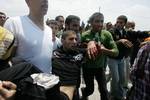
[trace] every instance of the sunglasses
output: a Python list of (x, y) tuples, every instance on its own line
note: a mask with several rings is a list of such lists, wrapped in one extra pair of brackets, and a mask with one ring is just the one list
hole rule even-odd
[(0, 16), (0, 20), (1, 19), (5, 20), (7, 18), (4, 16)]

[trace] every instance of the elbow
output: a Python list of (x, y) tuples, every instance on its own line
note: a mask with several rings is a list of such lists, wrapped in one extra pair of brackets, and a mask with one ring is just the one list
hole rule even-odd
[(111, 56), (116, 57), (119, 55), (119, 51), (118, 50), (114, 50), (113, 53), (114, 54)]

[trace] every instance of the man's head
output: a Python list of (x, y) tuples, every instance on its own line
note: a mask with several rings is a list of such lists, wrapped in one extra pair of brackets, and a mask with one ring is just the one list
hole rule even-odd
[(59, 30), (59, 26), (57, 21), (55, 20), (51, 20), (47, 19), (46, 24), (53, 29), (52, 30), (53, 41), (55, 41), (56, 37), (56, 33), (57, 34)]
[(118, 30), (123, 29), (127, 22), (127, 17), (124, 15), (120, 15), (117, 19), (116, 24), (115, 24), (117, 29), (120, 29)]
[(2, 12), (0, 12), (0, 26), (3, 26), (6, 20), (6, 14)]
[(61, 15), (58, 16), (54, 19), (58, 22), (59, 26), (59, 30), (63, 29), (64, 23), (64, 17)]
[(66, 18), (65, 22), (65, 26), (66, 30), (72, 30), (76, 32), (77, 34), (79, 32), (80, 28), (80, 18), (77, 16), (73, 15), (70, 15)]
[(135, 28), (135, 22), (131, 21), (128, 21), (126, 24), (125, 28), (128, 30), (134, 30)]
[[(48, 10), (48, 0), (26, 0), (26, 2), (29, 8), (30, 12), (30, 14), (35, 15), (33, 16), (38, 16), (40, 17), (46, 15)], [(40, 14), (42, 16), (39, 16)]]
[(56, 35), (59, 30), (59, 26), (57, 21), (55, 20), (51, 20), (47, 19), (46, 24), (50, 27), (52, 28), (53, 34), (55, 34)]
[(75, 48), (77, 44), (77, 37), (75, 32), (70, 30), (66, 31), (62, 34), (61, 42), (62, 42), (63, 49), (69, 51), (73, 50)]
[(106, 25), (106, 29), (109, 30), (113, 28), (113, 26), (111, 22), (107, 22)]
[(98, 12), (95, 13), (90, 17), (88, 22), (91, 24), (91, 27), (93, 31), (97, 32), (101, 30), (102, 30), (104, 21), (104, 17), (102, 13)]

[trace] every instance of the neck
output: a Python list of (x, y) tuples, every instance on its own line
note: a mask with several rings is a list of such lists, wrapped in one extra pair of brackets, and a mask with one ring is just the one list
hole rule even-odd
[(30, 13), (28, 16), (33, 22), (35, 24), (42, 30), (44, 30), (44, 16), (35, 15)]
[(67, 49), (63, 46), (62, 49), (63, 47), (63, 51), (65, 51), (65, 52), (69, 50)]
[(101, 33), (101, 30), (91, 30), (92, 33), (98, 33), (96, 32)]

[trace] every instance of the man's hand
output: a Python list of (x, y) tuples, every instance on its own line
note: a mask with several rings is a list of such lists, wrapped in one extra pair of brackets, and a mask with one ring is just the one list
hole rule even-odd
[(87, 45), (87, 52), (89, 59), (93, 59), (91, 58), (95, 59), (96, 55), (97, 57), (98, 51), (95, 41), (90, 41)]
[(99, 51), (100, 53), (104, 53), (106, 50), (105, 46), (102, 44), (100, 46), (100, 50)]
[(1, 81), (0, 84), (0, 100), (14, 100), (14, 96), (16, 92), (16, 85), (13, 83), (9, 81)]
[(128, 48), (131, 48), (133, 45), (129, 40), (125, 39), (120, 39), (119, 42), (122, 42), (124, 45), (125, 46)]

